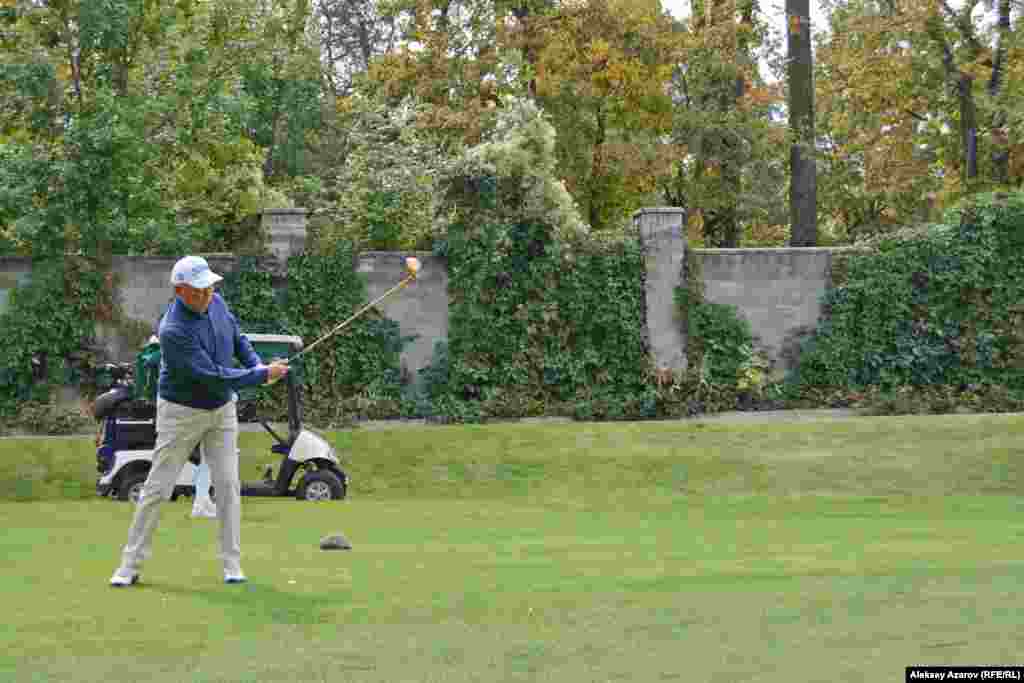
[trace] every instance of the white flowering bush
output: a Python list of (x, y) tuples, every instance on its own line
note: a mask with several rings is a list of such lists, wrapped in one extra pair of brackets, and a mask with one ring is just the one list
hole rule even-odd
[(556, 134), (555, 129), (534, 102), (525, 98), (506, 97), (494, 129), (483, 143), (469, 150), (447, 168), (442, 183), (445, 205), (450, 219), (466, 223), (469, 229), (484, 222), (505, 223), (535, 223), (549, 226), (557, 237), (566, 242), (572, 242), (588, 234), (588, 227), (581, 218), (578, 207), (556, 172), (557, 161), (555, 152)]
[(429, 249), (439, 228), (436, 224), (439, 169), (447, 160), (442, 151), (416, 123), (423, 110), (412, 99), (393, 107), (379, 101), (357, 96), (347, 102), (344, 157), (338, 168), (324, 173), (311, 201), (310, 233), (315, 250), (333, 250), (335, 242), (344, 241), (354, 244), (358, 250)]

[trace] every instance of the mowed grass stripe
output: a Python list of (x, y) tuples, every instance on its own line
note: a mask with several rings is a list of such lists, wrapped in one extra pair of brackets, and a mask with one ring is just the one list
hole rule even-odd
[[(485, 680), (490, 667), (507, 660), (511, 669), (493, 679), (547, 680), (557, 672), (571, 680), (589, 680), (597, 672), (638, 680), (695, 673), (748, 676), (758, 667), (773, 666), (781, 680), (796, 673), (791, 660), (797, 652), (808, 665), (845, 661), (868, 680), (881, 669), (862, 668), (883, 648), (892, 666), (900, 656), (914, 658), (956, 634), (960, 656), (1013, 654), (1022, 613), (1014, 599), (1022, 554), (996, 553), (983, 541), (893, 552), (885, 545), (860, 553), (858, 536), (813, 548), (821, 529), (801, 519), (781, 531), (804, 539), (807, 565), (772, 556), (796, 544), (737, 539), (722, 523), (700, 526), (689, 539), (665, 548), (648, 534), (632, 542), (626, 532), (635, 517), (621, 517), (618, 539), (601, 526), (600, 535), (579, 516), (567, 521), (583, 537), (555, 536), (517, 548), (479, 542), (473, 514), (465, 504), (434, 502), (432, 520), (449, 522), (443, 534), (415, 520), (414, 507), (368, 505), (367, 520), (353, 515), (345, 527), (357, 546), (351, 554), (319, 553), (309, 533), (247, 525), (247, 569), (255, 579), (244, 591), (228, 592), (216, 576), (212, 529), (169, 515), (159, 556), (140, 591), (108, 591), (102, 584), (110, 565), (108, 552), (85, 553), (75, 572), (32, 566), (34, 579), (3, 594), (8, 616), (20, 626), (4, 636), (14, 681), (33, 669), (54, 675), (49, 680), (133, 680), (116, 667), (138, 666), (132, 652), (166, 667), (169, 680), (286, 680), (314, 680), (310, 662), (322, 662), (329, 680), (342, 676), (354, 653), (367, 669), (356, 680), (442, 680), (444, 670), (455, 680)], [(266, 501), (252, 507), (280, 506), (275, 515), (283, 525), (310, 523), (300, 505)], [(939, 540), (965, 525), (940, 521), (911, 535)], [(91, 662), (96, 678), (57, 675), (71, 661)], [(891, 519), (873, 529), (882, 542), (892, 527), (905, 539), (909, 532)], [(253, 677), (203, 678), (209, 671), (252, 673)], [(592, 650), (594, 671), (569, 662)], [(438, 652), (463, 653), (447, 669)], [(123, 531), (123, 519), (110, 521), (110, 535)], [(820, 651), (786, 652), (800, 643)], [(518, 560), (522, 554), (537, 561), (525, 567)], [(747, 515), (743, 526), (756, 529), (756, 521)], [(519, 516), (513, 507), (503, 508), (512, 520)], [(43, 550), (38, 562), (56, 559)], [(190, 543), (205, 549), (190, 554)]]
[[(89, 447), (33, 441), (30, 457), (47, 472), (19, 490), (44, 500), (0, 503), (5, 532), (0, 539), (0, 681), (296, 681), (900, 680), (907, 663), (1011, 662), (1024, 646), (1018, 586), (1024, 575), (1024, 516), (1018, 500), (1020, 417), (962, 418), (878, 418), (807, 423), (684, 423), (511, 425), (358, 431), (329, 434), (346, 460), (354, 482), (350, 500), (328, 504), (245, 499), (243, 538), (248, 585), (227, 588), (219, 578), (214, 521), (189, 519), (187, 501), (167, 505), (143, 586), (118, 592), (105, 587), (127, 530), (131, 507), (90, 497), (58, 500), (57, 493), (94, 476), (73, 467), (74, 450), (91, 459)], [(244, 434), (245, 477), (256, 478), (267, 458), (251, 453), (269, 442), (259, 434)], [(334, 530), (343, 532), (356, 546), (352, 552), (322, 552), (317, 541)]]
[[(493, 497), (497, 495), (528, 495), (571, 487), (569, 497), (575, 500), (580, 490), (602, 489), (612, 495), (621, 488), (642, 487), (701, 495), (754, 492), (807, 494), (811, 493), (868, 495), (979, 493), (1020, 494), (1024, 417), (995, 415), (841, 419), (816, 422), (723, 423), (715, 421), (490, 425), (401, 428), (377, 431), (359, 430), (329, 434), (353, 475), (354, 493), (366, 497)], [(0, 500), (92, 498), (95, 479), (94, 446), (88, 438), (71, 439), (0, 439)], [(265, 464), (276, 462), (269, 452), (270, 436), (260, 433), (241, 434), (243, 478), (258, 479)]]

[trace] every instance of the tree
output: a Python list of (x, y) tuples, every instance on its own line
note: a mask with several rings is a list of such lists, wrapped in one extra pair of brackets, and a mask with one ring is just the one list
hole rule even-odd
[[(969, 192), (989, 186), (1006, 184), (1009, 180), (1009, 142), (1005, 128), (1008, 116), (1005, 100), (1001, 101), (1006, 79), (1007, 63), (1013, 38), (1010, 3), (1006, 0), (997, 0), (994, 4), (996, 16), (994, 35), (987, 41), (976, 21), (977, 0), (967, 1), (959, 11), (944, 0), (936, 7), (932, 7), (925, 20), (927, 34), (940, 51), (948, 88), (957, 102), (961, 146), (962, 190)], [(988, 127), (991, 162), (985, 172), (979, 172), (979, 132), (983, 126)], [(987, 83), (980, 91), (975, 82)], [(979, 108), (978, 99), (985, 99)]]
[(987, 87), (987, 94), (996, 104), (996, 110), (993, 117), (992, 144), (992, 171), (994, 181), (1000, 185), (1007, 185), (1010, 179), (1008, 126), (1009, 114), (1006, 103), (1002, 96), (1004, 91), (1008, 68), (1008, 56), (1015, 34), (1012, 28), (1010, 0), (997, 0), (996, 46), (991, 72)]
[(313, 248), (320, 251), (332, 251), (341, 240), (359, 249), (431, 249), (436, 235), (435, 220), (438, 202), (437, 181), (442, 168), (448, 160), (440, 146), (426, 134), (417, 121), (425, 109), (409, 100), (396, 105), (356, 93), (342, 100), (343, 110), (341, 117), (347, 136), (345, 158), (336, 168), (324, 169), (319, 179), (320, 191), (309, 197), (306, 205), (314, 211), (310, 224)]
[(394, 104), (410, 98), (428, 106), (419, 122), (445, 139), (450, 149), (454, 150), (478, 143), (495, 120), (495, 111), (501, 95), (522, 91), (515, 69), (507, 67), (499, 46), (506, 45), (505, 29), (506, 7), (491, 0), (400, 0), (391, 11), (409, 16), (403, 23), (404, 33), (397, 48), (373, 61), (364, 84), (367, 94), (374, 97), (379, 91)]
[(978, 1), (957, 6), (923, 0), (850, 0), (837, 6), (829, 17), (830, 30), (819, 45), (816, 81), (820, 138), (825, 144), (822, 180), (823, 215), (852, 237), (888, 229), (892, 225), (926, 219), (968, 194), (991, 188), (1019, 185), (1024, 175), (1021, 138), (1024, 103), (1024, 55), (1018, 47), (1020, 15), (1006, 14), (1006, 5), (996, 2), (985, 12)]
[(141, 92), (129, 88), (129, 70), (159, 28), (150, 30), (146, 13), (156, 11), (150, 4), (109, 1), (103, 7), (67, 2), (24, 4), (6, 17), (10, 31), (4, 33), (6, 57), (0, 65), (0, 81), (14, 106), (2, 123), (7, 136), (8, 197), (21, 198), (25, 204), (6, 206), (17, 240), (35, 256), (60, 256), (69, 251), (82, 250), (86, 256), (105, 262), (113, 249), (140, 236), (148, 226), (166, 221), (169, 213), (160, 206), (156, 161), (158, 150), (145, 132), (145, 119), (158, 112)]
[(1009, 143), (1007, 127), (1009, 117), (1005, 102), (1001, 101), (1005, 83), (1010, 43), (1015, 36), (1012, 29), (1010, 0), (997, 0), (996, 46), (993, 64), (987, 88), (989, 97), (998, 104), (993, 119), (992, 156), (993, 177), (996, 183), (1002, 185), (1008, 184), (1010, 178), (1009, 159)]
[(660, 11), (659, 3), (618, 0), (592, 0), (588, 2), (562, 3), (558, 13), (532, 19), (533, 27), (542, 38), (543, 47), (536, 54), (536, 98), (556, 126), (559, 172), (593, 230), (619, 230), (626, 218), (655, 194), (657, 177), (664, 172), (667, 161), (665, 137), (672, 129), (672, 105), (669, 92), (676, 35), (670, 19)]
[(396, 103), (409, 96), (429, 106), (420, 122), (447, 138), (450, 150), (477, 144), (494, 125), (502, 96), (530, 96), (548, 114), (557, 131), (559, 173), (594, 229), (615, 229), (656, 190), (654, 170), (660, 162), (661, 135), (669, 130), (672, 110), (666, 89), (672, 70), (667, 55), (671, 25), (653, 0), (641, 3), (612, 0), (555, 3), (547, 0), (418, 0), (405, 6), (411, 17), (407, 43), (372, 64), (367, 86), (376, 85)]
[(765, 83), (758, 72), (756, 54), (764, 48), (765, 28), (752, 1), (736, 5), (719, 0), (695, 3), (688, 27), (678, 27), (682, 47), (672, 83), (674, 114), (672, 136), (674, 157), (670, 170), (658, 183), (671, 204), (690, 207), (692, 215), (697, 218), (707, 246), (737, 247), (745, 224), (778, 222), (776, 209), (782, 166), (776, 152), (783, 139), (781, 128), (772, 122), (771, 115), (779, 100), (777, 91)]
[(351, 94), (358, 75), (366, 72), (374, 59), (395, 49), (403, 32), (403, 18), (401, 13), (390, 11), (381, 0), (316, 0), (314, 11), (320, 34), (320, 41), (326, 91), (336, 98)]
[(310, 0), (292, 0), (288, 3), (265, 1), (249, 6), (250, 14), (247, 18), (239, 11), (232, 14), (232, 21), (247, 21), (248, 25), (258, 27), (247, 48), (256, 50), (256, 55), (240, 62), (243, 92), (248, 96), (250, 105), (245, 120), (245, 127), (254, 141), (265, 150), (263, 173), (268, 182), (301, 174), (306, 170), (311, 134), (320, 127), (321, 80), (319, 76), (319, 42), (314, 33)]
[(838, 236), (855, 239), (917, 216), (922, 199), (941, 190), (942, 176), (937, 172), (943, 136), (939, 118), (931, 114), (933, 93), (942, 87), (941, 67), (913, 44), (920, 41), (912, 20), (869, 2), (855, 2), (835, 8), (829, 17), (829, 30), (818, 45), (815, 82), (816, 92), (816, 127), (821, 148), (818, 191), (820, 214)]
[(786, 0), (788, 58), (788, 115), (793, 139), (790, 149), (790, 184), (791, 246), (815, 246), (817, 242), (816, 147), (815, 143), (813, 70), (809, 0)]
[(260, 7), (256, 0), (230, 0), (214, 5), (196, 0), (181, 0), (171, 5), (150, 0), (99, 0), (95, 2), (62, 1), (22, 3), (2, 15), (4, 52), (0, 58), (0, 92), (4, 103), (0, 142), (8, 148), (2, 158), (15, 182), (4, 196), (16, 197), (0, 215), (12, 227), (21, 247), (38, 256), (80, 250), (102, 262), (114, 252), (179, 252), (185, 243), (192, 248), (228, 249), (239, 239), (238, 224), (267, 204), (284, 201), (267, 189), (259, 172), (263, 154), (243, 130), (244, 111), (251, 105), (240, 85), (239, 71), (253, 45), (250, 18)]
[[(505, 97), (498, 115), (498, 124), (482, 143), (469, 149), (445, 167), (439, 179), (442, 206), (450, 213), (452, 220), (470, 237), (478, 236), (488, 227), (499, 226), (503, 230), (513, 226), (539, 225), (565, 243), (573, 243), (590, 234), (589, 228), (581, 218), (577, 205), (563, 183), (557, 179), (557, 131), (532, 98)], [(501, 249), (506, 252), (512, 245), (503, 242)]]

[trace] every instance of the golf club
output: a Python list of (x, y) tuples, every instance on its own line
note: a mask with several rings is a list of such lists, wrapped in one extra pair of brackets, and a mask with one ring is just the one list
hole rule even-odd
[(283, 359), (283, 362), (290, 363), (314, 348), (322, 342), (341, 331), (364, 313), (387, 297), (403, 288), (416, 279), (420, 268), (420, 261), (414, 257), (406, 257), (405, 264), (407, 275), (403, 280), (379, 297), (364, 306), (344, 321), (288, 359)]

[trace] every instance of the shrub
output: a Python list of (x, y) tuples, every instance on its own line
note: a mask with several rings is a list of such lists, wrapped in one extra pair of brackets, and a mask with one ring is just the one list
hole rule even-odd
[(942, 386), (955, 387), (998, 385), (1019, 396), (1024, 390), (1024, 266), (1024, 193), (979, 195), (947, 215), (946, 223), (881, 238), (865, 245), (865, 253), (849, 256), (845, 280), (827, 293), (821, 323), (802, 351), (794, 383), (800, 387), (845, 387), (854, 390), (875, 387), (887, 393), (906, 387)]
[[(450, 165), (441, 178), (443, 209), (453, 219), (438, 245), (449, 260), (449, 340), (434, 362), (445, 364), (427, 374), (433, 380), (430, 399), (434, 416), (466, 420), (573, 412), (600, 416), (639, 415), (636, 397), (644, 390), (648, 359), (642, 340), (642, 278), (644, 263), (637, 234), (605, 239), (590, 236), (569, 195), (555, 174), (554, 129), (530, 101), (507, 100), (493, 135)], [(416, 404), (421, 412), (427, 406), (422, 395)]]
[[(293, 365), (302, 389), (305, 416), (310, 422), (324, 426), (340, 426), (352, 417), (387, 417), (400, 411), (403, 381), (400, 364), (400, 352), (413, 337), (401, 335), (398, 324), (372, 309)], [(356, 270), (356, 260), (351, 244), (339, 243), (331, 253), (303, 254), (290, 258), (287, 265), (287, 288), (275, 292), (270, 271), (255, 260), (244, 260), (237, 272), (226, 276), (223, 291), (242, 327), (248, 331), (298, 335), (308, 345), (366, 304), (367, 290), (365, 282)], [(256, 412), (270, 419), (282, 419), (288, 411), (280, 385), (256, 388), (253, 400)]]

